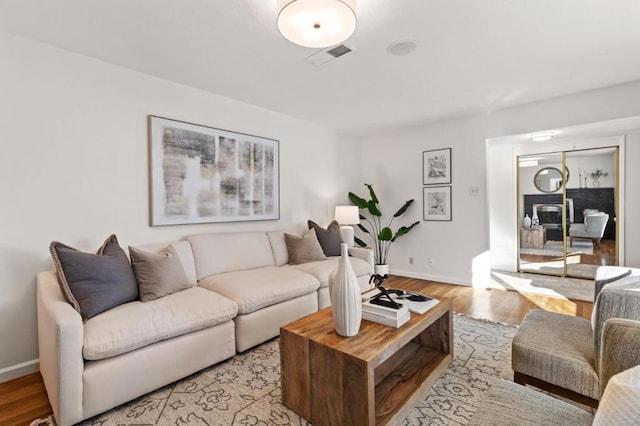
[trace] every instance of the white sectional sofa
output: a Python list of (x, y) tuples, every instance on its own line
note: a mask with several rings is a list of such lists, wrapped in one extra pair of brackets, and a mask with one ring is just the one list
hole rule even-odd
[[(158, 252), (171, 245), (177, 254), (188, 278), (194, 286), (149, 302), (134, 301), (116, 307), (83, 322), (82, 317), (64, 298), (55, 271), (43, 272), (37, 276), (37, 298), (40, 368), (56, 420), (60, 426), (73, 424), (98, 414), (230, 357), (278, 335), (280, 326), (330, 305), (328, 294), (329, 274), (337, 268), (338, 257), (297, 265), (288, 265), (288, 254), (283, 231), (217, 234), (202, 234), (189, 236), (186, 241), (140, 246), (143, 250)], [(363, 291), (369, 288), (369, 277), (373, 270), (373, 253), (367, 249), (351, 248), (351, 261)], [(301, 234), (302, 230), (286, 232)]]

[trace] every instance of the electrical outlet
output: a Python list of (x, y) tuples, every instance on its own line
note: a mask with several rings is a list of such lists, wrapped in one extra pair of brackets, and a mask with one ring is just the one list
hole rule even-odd
[(472, 196), (479, 196), (480, 192), (480, 188), (479, 187), (471, 186), (473, 187), (469, 187), (469, 195)]
[(429, 257), (427, 257), (427, 265), (431, 267), (434, 265), (434, 261), (433, 258)]
[(409, 257), (409, 263), (411, 266), (414, 262), (414, 258), (413, 257)]

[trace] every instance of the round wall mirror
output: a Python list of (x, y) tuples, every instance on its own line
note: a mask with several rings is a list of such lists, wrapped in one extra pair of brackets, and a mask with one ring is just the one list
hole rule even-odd
[[(540, 191), (546, 193), (552, 193), (562, 189), (562, 173), (557, 167), (546, 167), (539, 170), (534, 177), (534, 186)], [(565, 167), (566, 177), (565, 181), (568, 181), (569, 177), (569, 170)]]

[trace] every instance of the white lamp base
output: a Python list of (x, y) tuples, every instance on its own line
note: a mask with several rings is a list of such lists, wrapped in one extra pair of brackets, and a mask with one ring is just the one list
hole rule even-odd
[(340, 230), (343, 242), (347, 244), (349, 248), (355, 245), (354, 235), (355, 237), (355, 231), (353, 227), (348, 225), (344, 225), (340, 227)]

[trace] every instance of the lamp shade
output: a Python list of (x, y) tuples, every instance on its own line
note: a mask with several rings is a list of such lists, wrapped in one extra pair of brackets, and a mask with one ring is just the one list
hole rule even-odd
[(356, 18), (353, 6), (353, 0), (278, 0), (278, 12), (277, 25), (281, 34), (290, 41), (301, 46), (315, 48), (322, 48), (336, 45), (348, 39), (356, 29)]
[(360, 223), (359, 214), (359, 210), (357, 206), (336, 206), (335, 211), (335, 219), (339, 224), (344, 225), (351, 225)]

